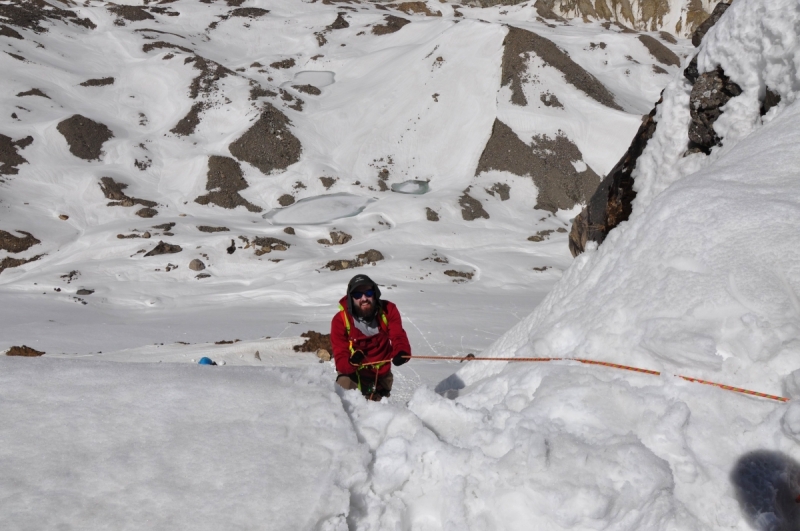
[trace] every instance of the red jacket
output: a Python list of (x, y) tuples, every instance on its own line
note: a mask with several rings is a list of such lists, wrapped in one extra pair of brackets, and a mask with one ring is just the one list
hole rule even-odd
[[(407, 335), (403, 328), (400, 314), (395, 304), (384, 300), (378, 301), (388, 321), (385, 325), (379, 313), (377, 319), (379, 327), (379, 331), (376, 335), (369, 337), (364, 334), (355, 326), (353, 318), (348, 309), (347, 296), (340, 300), (340, 306), (345, 308), (333, 317), (331, 325), (331, 341), (337, 372), (341, 374), (353, 374), (358, 369), (350, 363), (350, 340), (354, 350), (362, 350), (365, 355), (364, 363), (388, 361), (377, 369), (377, 373), (382, 375), (391, 371), (391, 360), (402, 351), (411, 355), (411, 350)], [(365, 375), (375, 375), (375, 367), (361, 369), (360, 374)], [(349, 335), (344, 321), (343, 316), (348, 320), (350, 326)]]

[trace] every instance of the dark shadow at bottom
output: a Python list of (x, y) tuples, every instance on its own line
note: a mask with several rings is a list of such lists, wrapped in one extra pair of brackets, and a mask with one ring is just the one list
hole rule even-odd
[(779, 452), (763, 450), (758, 450), (744, 455), (738, 461), (731, 474), (731, 480), (736, 490), (736, 494), (740, 507), (752, 526), (759, 531), (800, 531), (800, 504), (797, 499), (800, 494), (800, 465), (790, 457)]

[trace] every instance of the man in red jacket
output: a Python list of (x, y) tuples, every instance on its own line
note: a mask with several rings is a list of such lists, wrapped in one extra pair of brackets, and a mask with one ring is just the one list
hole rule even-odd
[(369, 399), (378, 401), (390, 395), (393, 379), (391, 364), (398, 366), (408, 361), (411, 351), (407, 335), (403, 328), (400, 313), (392, 302), (379, 299), (381, 294), (378, 287), (368, 276), (361, 274), (351, 278), (347, 288), (347, 295), (340, 300), (340, 310), (331, 322), (331, 341), (337, 372), (337, 383), (345, 389), (358, 389)]

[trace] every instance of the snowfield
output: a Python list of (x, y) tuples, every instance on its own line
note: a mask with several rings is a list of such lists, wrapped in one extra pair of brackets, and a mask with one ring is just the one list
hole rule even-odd
[[(0, 357), (0, 519), (6, 529), (78, 529), (553, 530), (800, 530), (800, 260), (796, 227), (800, 224), (800, 5), (794, 0), (735, 0), (695, 50), (683, 34), (664, 36), (685, 15), (667, 14), (663, 26), (641, 34), (595, 20), (542, 18), (533, 2), (484, 9), (430, 1), (398, 6), (371, 2), (230, 1), (234, 4), (180, 1), (162, 4), (88, 2), (42, 28), (0, 25), (3, 109), (0, 188), (0, 328), (3, 348), (23, 344), (48, 352), (39, 358)], [(357, 272), (369, 273), (400, 309), (415, 355), (561, 359), (544, 362), (414, 360), (395, 370), (396, 382), (391, 398), (376, 404), (334, 385), (335, 370), (312, 353), (294, 352), (304, 330), (326, 331), (348, 279)], [(565, 233), (586, 198), (579, 194), (613, 167), (660, 95), (656, 132), (636, 165), (632, 217), (572, 260)], [(725, 105), (713, 128), (722, 142), (709, 153), (687, 153), (691, 86), (682, 73), (696, 52), (699, 74), (720, 68), (742, 91)], [(76, 149), (61, 123), (77, 113), (113, 131), (95, 158), (79, 158), (101, 128)], [(680, 374), (789, 398), (785, 403), (685, 381)], [(580, 358), (659, 371), (659, 376), (564, 360)], [(203, 355), (221, 362), (215, 367), (196, 365)], [(195, 258), (206, 268), (188, 269)]]

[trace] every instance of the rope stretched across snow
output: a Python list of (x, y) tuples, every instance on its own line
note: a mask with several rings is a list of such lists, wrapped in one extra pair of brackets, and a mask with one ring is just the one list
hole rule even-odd
[[(545, 358), (523, 357), (500, 358), (486, 357), (477, 357), (470, 355), (462, 357), (449, 357), (408, 355), (410, 356), (403, 356), (412, 359), (447, 360), (470, 361), (496, 361), (519, 362), (575, 361), (589, 365), (595, 365), (648, 374), (656, 376), (660, 376), (662, 373), (658, 371), (600, 361), (577, 358)], [(677, 374), (672, 376), (691, 382), (714, 386), (726, 390), (782, 402), (789, 402), (789, 398), (759, 392), (742, 388), (735, 387), (719, 383)]]

